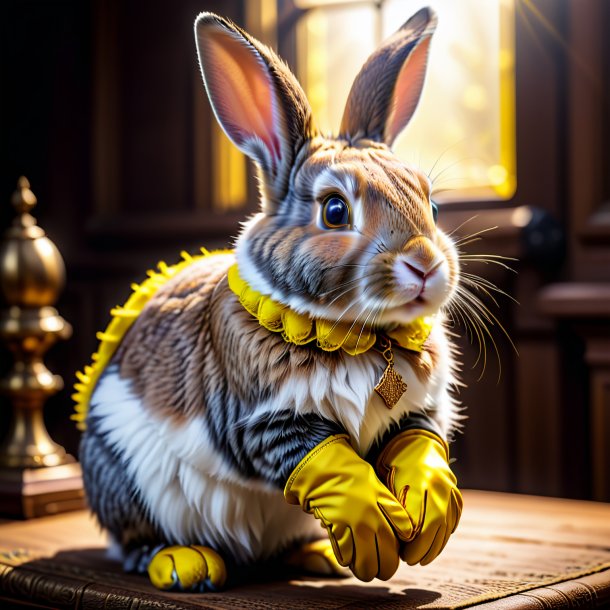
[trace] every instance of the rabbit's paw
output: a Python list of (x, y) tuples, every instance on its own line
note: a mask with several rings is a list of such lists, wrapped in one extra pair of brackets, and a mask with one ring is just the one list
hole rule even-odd
[(210, 548), (203, 546), (193, 545), (189, 546), (176, 546), (166, 547), (157, 552), (148, 566), (148, 574), (153, 585), (159, 589), (192, 592), (198, 592), (215, 591), (221, 589), (226, 580), (226, 569), (224, 561), (217, 552)]
[(306, 543), (289, 553), (285, 558), (285, 563), (290, 566), (297, 569), (302, 572), (323, 576), (336, 577), (347, 577), (351, 576), (350, 570), (346, 567), (341, 566), (336, 559), (330, 540), (326, 539), (321, 539)]
[(123, 559), (123, 568), (125, 572), (143, 574), (147, 572), (148, 566), (152, 559), (163, 546), (163, 545), (150, 546), (148, 545), (143, 545), (143, 546), (135, 548), (126, 553)]

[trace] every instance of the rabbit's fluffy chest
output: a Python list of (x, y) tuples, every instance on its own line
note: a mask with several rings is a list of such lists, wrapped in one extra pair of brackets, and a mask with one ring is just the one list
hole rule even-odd
[(338, 422), (348, 433), (356, 450), (362, 455), (366, 454), (375, 440), (381, 436), (393, 422), (398, 422), (405, 414), (422, 411), (433, 402), (436, 386), (419, 378), (406, 358), (397, 353), (395, 357), (395, 367), (409, 387), (397, 404), (390, 411), (374, 389), (383, 372), (385, 363), (380, 354), (371, 351), (356, 357), (346, 356), (330, 371), (321, 363), (301, 375), (297, 372), (287, 380), (274, 396), (258, 407), (256, 416), (276, 410), (292, 409), (297, 413), (317, 413), (327, 419)]
[(382, 374), (385, 364), (378, 353), (371, 351), (354, 358), (346, 358), (342, 367), (338, 368), (328, 381), (327, 400), (320, 403), (320, 413), (342, 423), (352, 439), (352, 443), (361, 456), (365, 456), (374, 442), (382, 437), (392, 423), (397, 422), (405, 415), (425, 412), (435, 419), (445, 435), (459, 417), (456, 405), (450, 394), (449, 388), (454, 381), (453, 362), (450, 345), (440, 321), (429, 336), (438, 354), (436, 366), (428, 376), (414, 369), (412, 362), (400, 350), (395, 350), (394, 366), (407, 385), (407, 389), (396, 405), (390, 410), (374, 389)]

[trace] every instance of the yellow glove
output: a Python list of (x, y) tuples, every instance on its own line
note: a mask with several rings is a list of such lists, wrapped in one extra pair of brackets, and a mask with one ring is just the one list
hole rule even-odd
[(303, 458), (289, 478), (284, 491), (285, 498), (290, 504), (300, 504), (304, 511), (314, 515), (327, 530), (336, 558), (340, 565), (349, 567), (356, 577), (364, 581), (369, 581), (376, 577), (386, 581), (394, 574), (399, 564), (399, 542), (396, 536), (405, 541), (411, 537), (413, 526), (407, 513), (377, 477), (371, 465), (359, 457), (349, 444), (347, 435), (333, 435), (318, 445)]
[(449, 454), (447, 443), (433, 433), (418, 428), (400, 433), (390, 441), (377, 459), (376, 470), (381, 480), (385, 482), (388, 488), (405, 508), (415, 524), (412, 540), (402, 544), (401, 557), (410, 565), (418, 564), (427, 565), (439, 555), (459, 522), (463, 504), (462, 497), (457, 487), (457, 481), (448, 464)]

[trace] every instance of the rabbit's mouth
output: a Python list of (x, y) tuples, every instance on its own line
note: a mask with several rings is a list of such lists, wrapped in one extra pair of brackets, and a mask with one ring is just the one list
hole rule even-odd
[(407, 324), (419, 317), (435, 315), (442, 309), (449, 297), (451, 291), (446, 277), (439, 273), (438, 277), (430, 278), (430, 281), (422, 281), (405, 285), (395, 281), (388, 293), (382, 310), (376, 318), (379, 325), (383, 326), (395, 324)]
[(392, 266), (392, 285), (390, 289), (390, 311), (402, 310), (410, 314), (414, 312), (418, 315), (428, 315), (436, 312), (442, 305), (448, 295), (449, 275), (448, 263), (444, 258), (433, 262), (426, 268), (412, 262), (412, 260), (400, 254), (395, 260)]
[(340, 319), (345, 322), (360, 322), (365, 319), (365, 324), (377, 329), (400, 324), (407, 324), (420, 317), (434, 315), (441, 309), (450, 296), (451, 290), (448, 267), (445, 260), (435, 265), (433, 270), (419, 275), (411, 271), (400, 259), (394, 266), (384, 266), (382, 270), (370, 273), (360, 280), (350, 280), (361, 282), (340, 300), (330, 298), (330, 304), (323, 301), (303, 303), (297, 303), (297, 310), (306, 309), (310, 314), (327, 319)]
[(433, 315), (438, 312), (439, 307), (432, 305), (423, 298), (418, 297), (407, 303), (397, 306), (393, 306), (386, 309), (379, 315), (377, 325), (380, 327), (405, 324), (409, 324), (418, 318)]

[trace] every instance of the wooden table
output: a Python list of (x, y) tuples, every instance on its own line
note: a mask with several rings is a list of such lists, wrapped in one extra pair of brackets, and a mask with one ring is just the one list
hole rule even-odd
[(403, 565), (390, 582), (361, 583), (354, 578), (345, 580), (300, 578), (279, 580), (271, 567), (266, 575), (221, 593), (196, 595), (161, 593), (152, 588), (145, 577), (123, 574), (118, 564), (105, 557), (105, 539), (87, 513), (82, 511), (24, 522), (4, 521), (0, 525), (0, 609), (18, 602), (48, 608), (241, 608), (299, 609), (304, 608), (459, 608), (475, 606), (488, 609), (525, 609), (591, 607), (610, 607), (610, 504), (471, 491), (466, 491), (464, 514), (459, 528), (440, 558), (427, 567)]

